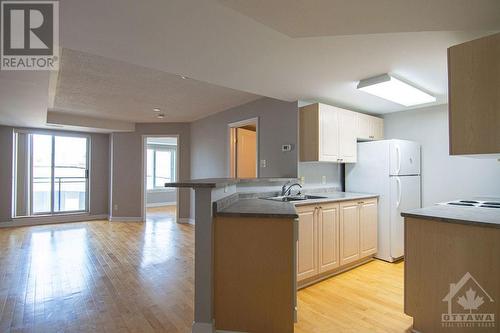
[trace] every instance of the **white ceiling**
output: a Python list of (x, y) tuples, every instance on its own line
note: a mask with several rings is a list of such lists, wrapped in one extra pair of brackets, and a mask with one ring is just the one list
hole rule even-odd
[[(75, 114), (134, 122), (181, 122), (190, 121), (252, 101), (260, 97), (255, 95), (198, 81), (188, 78), (184, 79), (176, 75), (68, 49), (64, 49), (61, 58), (61, 68), (58, 79), (53, 109)], [(157, 119), (157, 113), (161, 113), (166, 116), (162, 119)], [(154, 112), (153, 108), (159, 108), (161, 112)]]
[[(370, 113), (383, 113), (406, 110), (401, 106), (355, 90), (358, 80), (387, 72), (396, 74), (436, 95), (439, 103), (446, 103), (447, 96), (446, 49), (450, 46), (498, 31), (500, 20), (492, 20), (499, 15), (499, 0), (477, 0), (403, 1), (405, 6), (390, 0), (343, 1), (337, 0), (298, 1), (272, 0), (245, 1), (217, 0), (149, 0), (145, 2), (129, 0), (65, 0), (60, 3), (61, 17), (60, 24), (61, 42), (63, 47), (98, 56), (89, 58), (112, 62), (113, 74), (118, 68), (138, 70), (140, 80), (148, 80), (148, 73), (163, 72), (162, 82), (168, 86), (164, 107), (171, 119), (184, 119), (184, 108), (172, 107), (179, 101), (177, 84), (186, 84), (165, 73), (184, 75), (198, 81), (245, 92), (285, 100), (312, 100), (326, 102)], [(101, 65), (92, 63), (80, 68), (76, 64), (71, 72), (83, 76), (67, 80), (61, 87), (61, 96), (55, 101), (58, 106), (74, 112), (126, 119), (136, 119), (135, 113), (151, 107), (145, 100), (157, 96), (158, 92), (148, 92), (121, 73), (119, 83), (110, 78), (102, 79), (91, 67)], [(48, 76), (44, 73), (0, 73), (0, 123), (25, 120), (21, 115), (30, 115), (29, 119), (43, 119), (48, 105), (42, 96), (48, 91)], [(145, 103), (131, 110), (118, 113), (123, 103), (111, 93), (122, 88), (133, 95), (135, 103)], [(192, 119), (214, 112), (218, 107), (205, 107), (193, 102), (191, 112)], [(85, 87), (86, 97), (76, 90), (78, 84), (89, 81)], [(194, 85), (193, 89), (201, 94), (200, 101), (209, 89)], [(294, 38), (289, 36), (319, 36), (323, 37)], [(97, 82), (102, 92), (91, 86)], [(60, 79), (65, 82), (64, 68)], [(328, 22), (338, 20), (345, 23)]]
[(500, 29), (500, 4), (498, 0), (390, 0), (297, 0), (293, 1), (287, 0), (219, 0), (220, 3), (290, 37), (309, 37), (383, 33), (431, 31), (456, 31), (495, 30)]

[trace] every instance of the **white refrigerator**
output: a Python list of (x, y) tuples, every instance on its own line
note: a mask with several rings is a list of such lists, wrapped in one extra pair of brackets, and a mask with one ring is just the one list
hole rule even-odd
[(420, 156), (420, 145), (415, 142), (404, 140), (381, 140), (377, 141), (358, 143), (358, 158), (356, 164), (347, 164), (345, 173), (346, 191), (351, 192), (357, 192), (374, 193), (379, 195), (378, 247), (377, 258), (391, 262), (396, 261), (404, 256), (404, 222), (400, 212), (407, 210), (421, 207), (421, 182), (420, 173), (421, 167)]

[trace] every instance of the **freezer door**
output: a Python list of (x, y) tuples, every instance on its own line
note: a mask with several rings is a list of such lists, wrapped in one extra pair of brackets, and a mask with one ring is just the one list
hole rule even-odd
[(420, 175), (420, 145), (414, 142), (402, 140), (391, 140), (390, 147), (390, 175)]
[(401, 258), (404, 254), (404, 220), (401, 214), (402, 211), (419, 208), (421, 207), (421, 189), (420, 176), (392, 176), (390, 179), (390, 205), (391, 209), (390, 224), (390, 240), (391, 244), (390, 249), (390, 254), (393, 259)]

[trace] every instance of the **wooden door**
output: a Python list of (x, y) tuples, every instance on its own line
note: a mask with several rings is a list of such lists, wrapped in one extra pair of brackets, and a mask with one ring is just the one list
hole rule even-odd
[(319, 250), (319, 272), (322, 273), (333, 269), (339, 267), (339, 203), (335, 204), (326, 204), (319, 207), (318, 216), (318, 236), (319, 242), (318, 246)]
[(378, 228), (378, 214), (377, 199), (368, 199), (370, 200), (365, 200), (359, 204), (360, 235), (360, 256), (363, 257), (371, 255), (377, 253), (377, 244), (378, 240), (377, 236)]
[(317, 225), (317, 213), (318, 209), (314, 206), (303, 206), (301, 207), (297, 207), (299, 218), (299, 223), (297, 259), (297, 281), (300, 281), (318, 274), (317, 245), (317, 238), (318, 234)]
[(339, 131), (338, 133), (339, 125), (338, 113), (335, 107), (327, 105), (320, 104), (320, 117), (319, 121), (320, 131), (319, 135), (320, 139), (319, 154), (319, 161), (328, 161), (337, 162), (339, 158)]
[(360, 258), (359, 239), (359, 209), (357, 201), (348, 201), (340, 203), (340, 208), (339, 212), (340, 218), (339, 220), (340, 224), (339, 232), (340, 230), (340, 266), (355, 261)]
[(339, 156), (340, 162), (347, 163), (351, 163), (356, 162), (357, 158), (357, 152), (356, 129), (356, 113), (349, 111), (340, 109), (338, 112), (338, 131)]
[(242, 128), (237, 128), (236, 133), (237, 131), (236, 159), (237, 157), (236, 170), (237, 170), (236, 174), (237, 178), (256, 178), (257, 176), (256, 168), (257, 162), (257, 154), (256, 131), (249, 130)]

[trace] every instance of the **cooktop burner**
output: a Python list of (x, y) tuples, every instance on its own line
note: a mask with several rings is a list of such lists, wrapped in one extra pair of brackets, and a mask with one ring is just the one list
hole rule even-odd
[(500, 201), (494, 201), (472, 200), (453, 200), (455, 201), (443, 202), (445, 203), (440, 203), (440, 205), (445, 205), (458, 206), (464, 207), (485, 208), (500, 208)]

